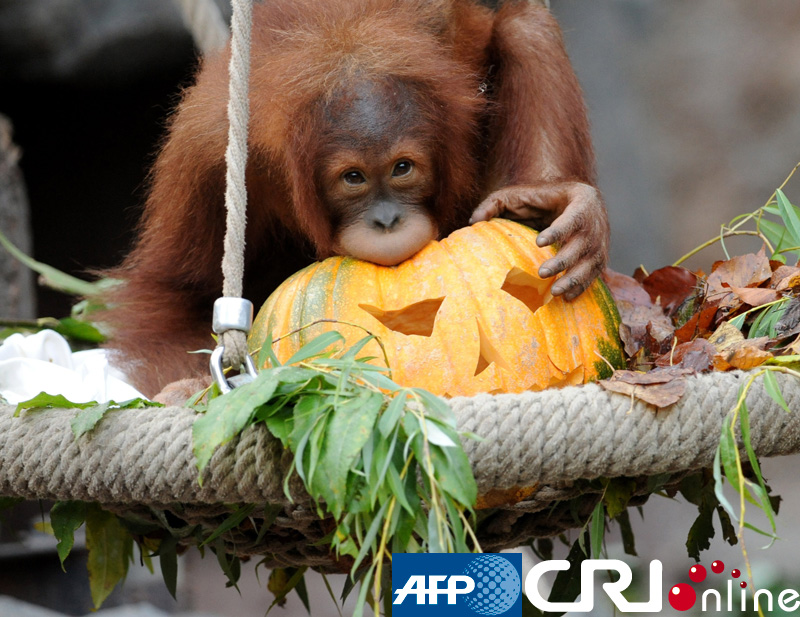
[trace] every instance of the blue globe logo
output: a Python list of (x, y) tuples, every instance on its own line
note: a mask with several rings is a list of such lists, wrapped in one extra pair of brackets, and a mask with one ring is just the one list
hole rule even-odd
[(475, 582), (475, 589), (463, 598), (466, 603), (477, 614), (490, 616), (499, 615), (506, 612), (516, 603), (521, 591), (521, 582), (519, 574), (510, 561), (501, 556), (488, 554), (478, 556), (469, 563), (464, 570), (464, 574), (471, 577)]

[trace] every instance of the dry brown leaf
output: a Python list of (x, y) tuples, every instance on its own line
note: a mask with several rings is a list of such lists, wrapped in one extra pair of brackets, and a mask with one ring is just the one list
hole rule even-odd
[(800, 355), (800, 336), (799, 334), (792, 343), (782, 349), (782, 355)]
[(773, 272), (763, 249), (757, 254), (748, 254), (736, 257), (729, 260), (715, 263), (710, 274), (707, 279), (708, 289), (708, 296), (714, 296), (730, 293), (730, 287), (755, 287), (771, 278)]
[(649, 295), (645, 289), (633, 278), (606, 268), (602, 275), (602, 278), (616, 302), (626, 302), (631, 305), (651, 305), (652, 303)]
[(629, 396), (660, 408), (667, 407), (677, 402), (685, 392), (685, 375), (692, 374), (690, 369), (674, 368), (658, 369), (645, 373), (629, 371), (616, 371), (610, 379), (598, 382), (607, 390)]
[(736, 344), (744, 340), (744, 336), (740, 330), (728, 322), (723, 322), (712, 335), (709, 339), (710, 343), (715, 347), (718, 353), (722, 352)]
[(800, 298), (792, 298), (788, 306), (779, 320), (775, 325), (775, 331), (778, 338), (787, 338), (800, 333)]
[(679, 343), (684, 343), (710, 334), (710, 329), (718, 310), (718, 304), (711, 302), (705, 302), (700, 310), (695, 313), (685, 324), (676, 330), (675, 335)]
[(781, 265), (774, 271), (768, 287), (781, 291), (791, 289), (800, 286), (800, 267), (785, 265)]
[(498, 489), (494, 488), (479, 496), (476, 503), (475, 508), (480, 510), (512, 505), (520, 502), (531, 496), (539, 487), (538, 483), (530, 487), (521, 487), (517, 486), (506, 489)]
[(723, 371), (735, 369), (748, 370), (757, 367), (773, 357), (771, 353), (762, 349), (770, 340), (766, 337), (762, 337), (758, 339), (750, 339), (737, 342), (728, 347), (723, 351), (717, 353), (714, 357), (714, 366), (716, 370)]
[(655, 365), (661, 367), (665, 367), (674, 366), (691, 370), (698, 373), (707, 371), (712, 368), (714, 358), (717, 352), (716, 348), (706, 339), (699, 338), (694, 340), (677, 345), (675, 349), (665, 354), (656, 360)]
[(625, 347), (626, 354), (630, 357), (634, 356), (638, 350), (643, 348), (656, 353), (663, 353), (665, 346), (668, 350), (674, 333), (674, 328), (670, 320), (663, 313), (660, 307), (649, 305), (634, 305), (625, 301), (617, 302), (621, 320), (620, 334)]
[(654, 304), (661, 305), (667, 314), (671, 314), (696, 290), (698, 283), (698, 277), (690, 271), (682, 267), (668, 266), (654, 271), (643, 280), (642, 285), (649, 295)]
[(778, 291), (772, 289), (758, 288), (751, 288), (731, 287), (731, 291), (746, 304), (752, 307), (758, 307), (780, 299), (781, 295)]

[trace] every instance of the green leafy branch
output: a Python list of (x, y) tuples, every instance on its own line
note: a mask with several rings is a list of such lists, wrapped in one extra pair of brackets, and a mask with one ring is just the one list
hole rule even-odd
[[(785, 355), (773, 358), (757, 371), (753, 371), (740, 389), (737, 401), (723, 425), (714, 463), (714, 491), (719, 504), (738, 524), (736, 536), (741, 545), (747, 571), (752, 585), (752, 572), (744, 538), (744, 530), (748, 529), (776, 540), (775, 517), (779, 498), (771, 496), (762, 474), (750, 437), (749, 412), (746, 401), (747, 395), (759, 378), (763, 378), (763, 386), (767, 394), (788, 413), (791, 413), (782, 393), (775, 373), (782, 373), (800, 380), (800, 355)], [(675, 263), (679, 263), (718, 240), (723, 244), (726, 237), (745, 233), (760, 237), (771, 254), (771, 258), (785, 263), (787, 254), (800, 258), (800, 209), (790, 202), (782, 190), (800, 167), (798, 163), (763, 207), (750, 214), (738, 217), (722, 229), (719, 237), (711, 240)], [(778, 300), (749, 310), (729, 322), (741, 331), (749, 319), (748, 338), (764, 337), (777, 338), (776, 326), (790, 305), (792, 296), (784, 296)], [(765, 531), (745, 521), (747, 502), (764, 512), (770, 526), (770, 531)], [(723, 477), (739, 495), (738, 508), (734, 507), (723, 493)], [(750, 464), (746, 474), (737, 438), (737, 426), (741, 436), (741, 442)], [(740, 229), (745, 223), (753, 221), (756, 226), (755, 231), (745, 231)], [(778, 222), (768, 219), (766, 215), (777, 216)]]
[[(800, 371), (780, 364), (789, 362), (796, 365), (800, 359), (796, 356), (788, 356), (772, 361), (778, 364), (766, 366), (752, 373), (740, 389), (736, 404), (723, 425), (720, 443), (716, 451), (714, 463), (715, 494), (720, 504), (738, 524), (737, 537), (741, 545), (748, 576), (752, 585), (752, 570), (744, 539), (744, 530), (748, 529), (770, 538), (770, 545), (777, 537), (775, 518), (779, 498), (771, 496), (762, 474), (751, 440), (749, 414), (746, 398), (758, 378), (763, 377), (763, 386), (767, 394), (788, 413), (792, 413), (781, 392), (776, 373), (782, 373), (800, 380)], [(770, 525), (771, 531), (767, 532), (745, 521), (746, 503), (752, 504), (764, 513)], [(738, 512), (723, 493), (723, 476), (739, 495)], [(754, 479), (749, 478), (743, 466), (742, 454), (737, 444), (737, 425), (741, 434), (741, 439)], [(759, 615), (763, 614), (759, 606)]]
[(384, 562), (390, 560), (392, 552), (468, 552), (480, 550), (471, 522), (477, 490), (469, 462), (461, 446), (454, 416), (446, 402), (421, 389), (399, 387), (384, 374), (385, 369), (357, 356), (372, 337), (366, 337), (347, 351), (335, 351), (345, 339), (334, 331), (315, 338), (282, 365), (272, 353), (269, 339), (261, 352), (268, 355), (273, 368), (261, 371), (254, 381), (209, 402), (207, 412), (193, 424), (194, 451), (201, 475), (215, 450), (252, 424), (262, 424), (295, 455), (283, 487), (290, 501), (289, 477), (296, 472), (315, 504), (319, 517), (332, 516), (335, 527), (329, 538), (334, 555), (351, 559), (350, 578), (362, 580), (355, 615), (360, 614), (368, 600), (378, 614)]
[(102, 279), (92, 282), (83, 280), (61, 271), (54, 267), (34, 259), (15, 246), (0, 230), (0, 246), (21, 263), (39, 275), (41, 284), (66, 294), (87, 298), (77, 303), (72, 309), (72, 316), (63, 319), (43, 318), (32, 320), (0, 320), (0, 341), (16, 331), (37, 331), (43, 329), (52, 329), (66, 337), (83, 343), (98, 344), (106, 341), (106, 336), (89, 319), (92, 313), (102, 308), (95, 299), (119, 283), (112, 279)]

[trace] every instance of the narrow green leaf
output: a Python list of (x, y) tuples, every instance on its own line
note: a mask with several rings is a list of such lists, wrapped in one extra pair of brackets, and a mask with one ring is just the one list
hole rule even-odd
[[(724, 494), (723, 488), (722, 475), (721, 455), (722, 447), (721, 442), (715, 452), (714, 464), (713, 465), (714, 492), (717, 499), (720, 504), (725, 510), (734, 520), (738, 520), (735, 510)], [(723, 433), (726, 431), (723, 427)], [(697, 559), (699, 559), (699, 555), (698, 553)]]
[(400, 419), (404, 411), (407, 400), (407, 397), (403, 391), (395, 394), (386, 408), (381, 415), (378, 425), (378, 428), (382, 436), (385, 438), (394, 430)]
[(271, 367), (278, 367), (282, 365), (281, 363), (275, 354), (273, 348), (273, 337), (271, 332), (269, 332), (265, 341), (263, 342), (256, 359), (256, 366), (260, 368), (265, 367), (268, 361)]
[(217, 527), (212, 534), (207, 537), (199, 546), (206, 545), (213, 542), (223, 534), (238, 527), (256, 508), (256, 504), (248, 504), (240, 507), (228, 517), (226, 518), (224, 522)]
[(732, 319), (728, 320), (728, 324), (729, 323), (741, 331), (743, 329), (744, 325), (747, 315), (743, 313), (739, 315)]
[(770, 397), (788, 413), (792, 413), (791, 412), (783, 396), (776, 377), (773, 371), (769, 370), (765, 372), (763, 377), (765, 390)]
[(416, 447), (415, 456), (419, 456), (418, 460), (424, 460), (422, 457), (424, 442), (421, 437), (421, 429), (419, 419), (415, 413), (404, 413), (401, 419), (402, 427), (406, 436), (406, 441), (404, 445), (403, 456), (404, 459), (408, 458), (409, 452)]
[(738, 451), (734, 436), (730, 426), (730, 423), (727, 419), (723, 424), (723, 428), (720, 443), (720, 454), (722, 466), (729, 483), (738, 491), (739, 481), (739, 475), (736, 462), (738, 459)]
[(238, 583), (241, 573), (241, 564), (239, 558), (234, 555), (228, 555), (224, 541), (220, 537), (215, 542), (214, 552), (218, 563), (227, 579), (226, 587), (232, 587), (238, 590)]
[(459, 514), (459, 509), (452, 499), (444, 496), (442, 500), (446, 510), (449, 526), (452, 531), (453, 547), (452, 552), (461, 553), (471, 552), (466, 544), (466, 536), (460, 515)]
[(784, 299), (758, 312), (748, 335), (748, 339), (758, 338), (764, 336), (771, 338), (775, 338), (777, 334), (775, 327), (778, 322), (783, 316), (789, 305), (789, 297)]
[(279, 504), (271, 504), (267, 503), (263, 505), (262, 512), (262, 521), (259, 533), (253, 545), (259, 545), (265, 538), (267, 533), (275, 521), (277, 517), (283, 510), (283, 506)]
[(404, 509), (396, 508), (397, 517), (397, 521), (394, 527), (394, 534), (392, 540), (391, 548), (392, 552), (416, 552), (410, 545), (413, 540), (412, 534), (413, 534), (416, 518), (419, 513), (419, 509), (416, 510), (414, 515), (409, 515)]
[(65, 337), (90, 343), (99, 344), (105, 342), (106, 338), (95, 326), (88, 322), (76, 319), (72, 317), (59, 319), (57, 324), (53, 326), (53, 330)]
[(769, 548), (778, 538), (774, 533), (767, 531), (761, 529), (750, 523), (745, 522), (744, 527), (753, 531), (770, 539), (770, 542), (762, 548)]
[(371, 477), (373, 470), (373, 458), (375, 450), (376, 442), (381, 439), (380, 436), (373, 431), (362, 447), (361, 456), (361, 463), (359, 467), (364, 474), (365, 481), (369, 486)]
[(107, 278), (105, 283), (97, 282), (93, 283), (76, 278), (53, 267), (38, 261), (30, 257), (11, 243), (5, 235), (0, 230), (0, 243), (10, 254), (24, 265), (41, 275), (48, 287), (76, 296), (94, 296), (108, 286)]
[(397, 469), (392, 466), (389, 469), (387, 478), (392, 492), (397, 499), (400, 506), (411, 514), (414, 514), (414, 510), (406, 498), (405, 491), (405, 487)]
[(439, 526), (440, 522), (434, 509), (428, 512), (428, 516), (427, 531), (428, 529), (427, 548), (429, 553), (447, 553), (447, 548), (444, 539), (441, 535)]
[(372, 487), (373, 487), (370, 497), (371, 503), (375, 501), (378, 492), (383, 485), (389, 468), (393, 461), (396, 446), (399, 436), (399, 430), (395, 430), (392, 436), (391, 440), (379, 440), (376, 445), (374, 459), (375, 474), (370, 474), (373, 479)]
[(320, 355), (329, 347), (334, 344), (344, 341), (344, 337), (339, 333), (335, 331), (328, 331), (318, 336), (308, 343), (304, 345), (286, 361), (286, 365), (296, 364), (313, 357)]
[(120, 523), (116, 516), (103, 510), (98, 505), (88, 505), (86, 513), (86, 543), (88, 551), (88, 566), (91, 595), (95, 609), (99, 608), (118, 583), (125, 579), (128, 568), (128, 558), (132, 553), (133, 539)]
[(776, 198), (781, 217), (791, 237), (792, 246), (800, 246), (800, 217), (797, 210), (789, 201), (781, 189), (776, 189)]
[(778, 253), (785, 244), (787, 232), (786, 228), (784, 226), (769, 220), (763, 218), (758, 222), (758, 227), (773, 247), (774, 251), (775, 251), (771, 257), (773, 259), (782, 256)]
[(310, 605), (306, 584), (306, 580), (304, 574), (300, 579), (295, 586), (294, 590), (300, 599), (309, 615), (311, 614)]
[(64, 567), (64, 562), (74, 546), (74, 533), (86, 520), (87, 503), (78, 501), (56, 501), (52, 507), (50, 513), (50, 520), (54, 535), (58, 541), (57, 546), (57, 551), (61, 564), (62, 570), (66, 571)]
[(369, 590), (372, 578), (375, 568), (374, 562), (368, 569), (361, 580), (359, 592), (356, 603), (353, 609), (352, 617), (363, 617), (363, 611), (366, 601), (366, 597)]
[(384, 520), (385, 514), (391, 501), (386, 501), (375, 514), (367, 531), (361, 542), (361, 548), (350, 571), (351, 576), (354, 576), (363, 560), (371, 550)]
[(177, 553), (178, 539), (170, 535), (166, 535), (161, 541), (158, 549), (159, 563), (163, 580), (167, 589), (172, 597), (177, 600), (177, 580), (178, 570)]
[(371, 364), (350, 358), (338, 358), (318, 357), (309, 362), (314, 367), (334, 368), (340, 370), (345, 373), (345, 377), (354, 371), (359, 373), (359, 377), (363, 377), (365, 373), (384, 373), (388, 370), (383, 366)]
[(369, 372), (364, 372), (360, 377), (366, 382), (382, 390), (389, 392), (397, 392), (405, 389), (402, 388), (388, 377), (384, 372), (371, 371)]
[[(358, 353), (370, 342), (376, 338), (374, 335), (367, 335), (357, 342), (344, 353), (342, 357), (343, 360), (351, 360), (355, 359)], [(377, 367), (384, 370), (383, 367)]]
[(592, 557), (597, 559), (601, 557), (605, 528), (605, 509), (601, 500), (595, 507), (592, 514), (590, 523), (591, 553)]
[(456, 441), (445, 433), (432, 419), (426, 417), (424, 420), (426, 435), (429, 442), (440, 447), (449, 448), (456, 447)]
[(627, 509), (618, 514), (614, 520), (616, 520), (620, 527), (620, 531), (623, 544), (623, 550), (628, 555), (637, 556), (635, 545), (635, 536), (630, 521), (630, 517)]
[(776, 533), (777, 528), (769, 496), (755, 452), (752, 446), (748, 408), (743, 404), (740, 425), (741, 423), (742, 437), (751, 467), (757, 479), (758, 484), (751, 487), (757, 501), (756, 505), (762, 510), (769, 520), (773, 533)]
[[(314, 482), (319, 466), (319, 462), (323, 455), (323, 449), (326, 443), (326, 438), (333, 411), (333, 405), (330, 411), (321, 416), (311, 432), (309, 442), (310, 446), (309, 455), (307, 458), (308, 471), (306, 480), (306, 484), (309, 490), (315, 495), (321, 494), (314, 489), (315, 485)], [(299, 456), (300, 450), (297, 451)]]
[[(274, 569), (270, 577), (269, 584), (269, 589), (275, 596), (275, 598), (267, 610), (267, 615), (274, 606), (282, 604), (287, 595), (301, 583), (307, 570), (306, 565), (298, 568), (278, 568)], [(305, 603), (307, 602), (307, 594)]]

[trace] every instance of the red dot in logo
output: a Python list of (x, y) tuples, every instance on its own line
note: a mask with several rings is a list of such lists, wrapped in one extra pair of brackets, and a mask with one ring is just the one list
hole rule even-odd
[(740, 583), (740, 587), (743, 589), (747, 587), (747, 583), (745, 581), (741, 581)]
[(688, 610), (694, 606), (696, 599), (696, 592), (690, 585), (683, 583), (672, 586), (668, 595), (668, 599), (669, 603), (675, 610), (682, 611)]
[(731, 572), (731, 576), (734, 578), (739, 578), (739, 577), (741, 574), (739, 570), (737, 569), (733, 569)]
[(712, 572), (716, 573), (717, 574), (721, 573), (724, 569), (725, 568), (724, 563), (720, 560), (715, 560), (711, 565)]
[(707, 573), (705, 567), (699, 564), (696, 564), (690, 568), (689, 573), (689, 577), (692, 582), (698, 583), (704, 581), (706, 578)]

